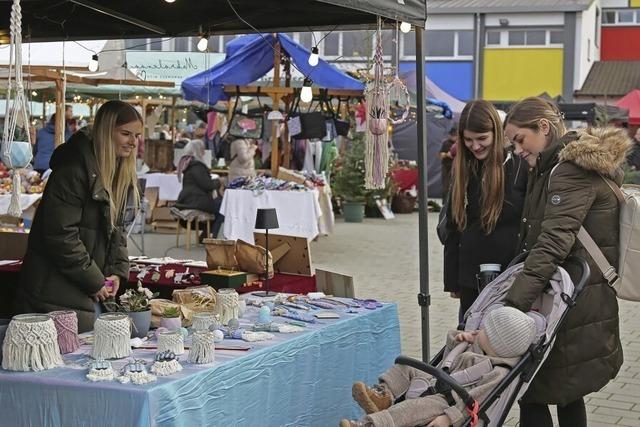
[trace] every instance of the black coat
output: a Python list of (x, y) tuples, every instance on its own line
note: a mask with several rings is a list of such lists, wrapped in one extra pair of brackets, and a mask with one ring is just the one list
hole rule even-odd
[(193, 159), (187, 166), (183, 172), (182, 182), (183, 186), (175, 206), (181, 209), (195, 209), (214, 214), (218, 213), (219, 209), (218, 205), (214, 201), (212, 193), (220, 187), (220, 181), (211, 178), (208, 168), (201, 162)]
[(128, 278), (129, 263), (125, 235), (121, 226), (115, 228), (111, 227), (109, 197), (99, 176), (92, 141), (84, 132), (77, 132), (69, 140), (54, 151), (50, 164), (53, 170), (34, 218), (28, 241), (28, 246), (21, 272), (21, 284), (18, 292), (16, 308), (20, 313), (31, 312), (47, 312), (55, 310), (72, 309), (78, 314), (80, 332), (92, 330), (94, 316), (94, 303), (91, 296), (102, 288), (106, 276), (117, 275), (124, 284)]
[(457, 292), (462, 288), (478, 289), (476, 275), (479, 271), (479, 264), (494, 263), (501, 264), (503, 271), (515, 255), (518, 239), (519, 225), (521, 214), (523, 208), (527, 182), (527, 164), (518, 157), (512, 155), (505, 165), (505, 197), (501, 214), (493, 231), (487, 235), (482, 228), (480, 214), (480, 179), (472, 174), (467, 189), (467, 226), (461, 233), (452, 221), (451, 208), (449, 203), (447, 217), (447, 226), (449, 231), (444, 250), (444, 291), (449, 292)]

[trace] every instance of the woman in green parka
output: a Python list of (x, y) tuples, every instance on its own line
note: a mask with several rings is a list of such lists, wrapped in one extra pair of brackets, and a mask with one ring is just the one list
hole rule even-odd
[(523, 270), (516, 278), (507, 296), (507, 303), (526, 312), (544, 289), (557, 267), (570, 255), (577, 255), (588, 261), (592, 275), (561, 327), (552, 350), (531, 384), (520, 404), (520, 426), (553, 427), (548, 404), (556, 404), (560, 426), (587, 426), (586, 413), (583, 396), (603, 388), (617, 373), (624, 360), (619, 335), (618, 306), (615, 293), (584, 248), (576, 239), (580, 227), (584, 226), (612, 265), (618, 265), (618, 200), (604, 178), (621, 185), (622, 179), (621, 167), (631, 143), (623, 129), (607, 128), (567, 132), (561, 114), (556, 106), (540, 98), (527, 98), (513, 106), (505, 121), (505, 133), (515, 146), (515, 152), (529, 164), (530, 169), (519, 239), (520, 251), (529, 252)]
[(73, 310), (77, 313), (80, 332), (92, 330), (94, 318), (94, 303), (115, 296), (121, 281), (128, 279), (129, 266), (125, 235), (122, 224), (127, 199), (132, 196), (138, 202), (135, 162), (137, 144), (142, 132), (142, 119), (135, 107), (120, 101), (109, 101), (98, 110), (92, 131), (79, 131), (54, 151), (50, 164), (52, 170), (30, 231), (27, 252), (24, 260), (16, 306), (17, 312), (48, 312), (56, 310)]

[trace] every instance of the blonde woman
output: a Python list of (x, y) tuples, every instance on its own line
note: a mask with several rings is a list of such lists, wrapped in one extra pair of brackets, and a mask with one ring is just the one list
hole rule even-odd
[(503, 270), (515, 255), (519, 224), (526, 188), (527, 173), (525, 164), (507, 149), (501, 121), (497, 111), (491, 103), (480, 99), (468, 103), (462, 111), (458, 128), (457, 154), (453, 165), (451, 199), (447, 206), (447, 237), (444, 243), (444, 290), (454, 298), (460, 298), (460, 318), (478, 296), (482, 286), (476, 276), (480, 271), (480, 264), (499, 264)]
[(587, 425), (584, 396), (599, 390), (617, 375), (623, 361), (623, 352), (619, 334), (618, 304), (615, 293), (576, 236), (582, 225), (612, 265), (618, 265), (619, 212), (617, 199), (611, 187), (622, 183), (622, 166), (631, 143), (624, 129), (597, 128), (576, 132), (566, 130), (561, 113), (556, 106), (541, 98), (531, 97), (516, 103), (507, 115), (505, 133), (515, 146), (515, 153), (527, 162), (531, 169), (521, 225), (519, 250), (528, 253), (523, 270), (516, 278), (506, 297), (507, 303), (525, 312), (529, 311), (540, 294), (544, 292), (552, 275), (569, 255), (576, 255), (588, 260), (591, 272), (589, 280), (562, 324), (551, 352), (520, 401), (520, 426), (550, 427), (554, 424), (547, 405), (556, 404), (559, 426), (583, 427)]
[(122, 225), (127, 198), (132, 197), (136, 204), (139, 199), (135, 166), (136, 149), (142, 133), (142, 118), (135, 108), (121, 101), (109, 101), (98, 110), (92, 132), (77, 131), (67, 142), (56, 149), (51, 159), (51, 174), (33, 222), (21, 276), (21, 282), (16, 308), (18, 312), (46, 312), (63, 309), (77, 311), (80, 332), (91, 330), (94, 318), (94, 303), (115, 295), (121, 282), (128, 277), (128, 255)]

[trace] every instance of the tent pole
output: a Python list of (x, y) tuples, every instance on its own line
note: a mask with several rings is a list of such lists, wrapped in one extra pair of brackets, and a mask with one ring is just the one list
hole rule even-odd
[(172, 98), (170, 117), (170, 126), (173, 130), (172, 135), (172, 143), (175, 143), (176, 137), (176, 132), (177, 130), (175, 113), (176, 103), (176, 98), (175, 94)]
[(418, 187), (419, 217), (418, 231), (419, 245), (419, 254), (420, 290), (418, 296), (418, 302), (421, 308), (422, 350), (422, 358), (424, 362), (429, 362), (429, 348), (430, 342), (429, 325), (429, 307), (430, 303), (429, 284), (429, 257), (428, 236), (429, 232), (427, 202), (428, 202), (427, 145), (425, 91), (425, 71), (423, 37), (424, 30), (418, 26), (415, 27), (416, 47), (417, 118), (417, 135), (419, 180)]
[[(279, 169), (279, 160), (280, 160), (277, 135), (278, 121), (272, 121), (271, 154), (271, 172), (273, 177), (276, 177)], [(280, 87), (280, 73), (281, 51), (281, 46), (279, 42), (276, 42), (275, 46), (274, 63), (274, 70), (273, 87)], [(279, 108), (281, 94), (275, 91), (272, 96), (272, 106), (274, 109)], [(274, 34), (274, 37), (277, 41), (277, 34)]]
[(65, 111), (64, 100), (65, 96), (64, 89), (64, 83), (61, 77), (55, 80), (55, 90), (56, 102), (55, 111), (56, 117), (54, 125), (55, 125), (54, 141), (55, 147), (57, 147), (65, 142), (65, 125), (66, 127), (65, 118)]

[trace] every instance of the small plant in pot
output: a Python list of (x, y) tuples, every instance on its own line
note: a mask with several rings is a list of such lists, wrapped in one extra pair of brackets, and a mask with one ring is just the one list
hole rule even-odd
[(367, 191), (364, 187), (365, 168), (364, 155), (365, 149), (363, 140), (361, 136), (353, 139), (350, 145), (336, 165), (336, 171), (332, 183), (331, 183), (334, 194), (341, 199), (342, 205), (342, 211), (346, 222), (362, 222), (364, 217), (364, 209)]
[(172, 331), (178, 330), (182, 327), (181, 320), (181, 315), (180, 311), (178, 307), (166, 307), (163, 312), (161, 322), (161, 327), (164, 327)]
[(158, 293), (151, 292), (148, 288), (144, 288), (139, 281), (137, 288), (128, 289), (119, 297), (120, 305), (114, 301), (106, 302), (103, 304), (108, 311), (118, 311), (126, 313), (131, 319), (132, 323), (132, 337), (145, 338), (148, 332), (151, 324), (151, 315), (150, 300), (157, 297)]

